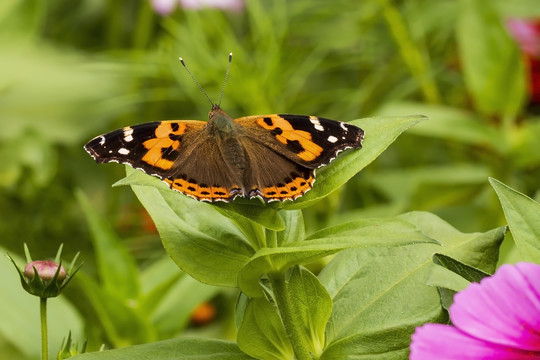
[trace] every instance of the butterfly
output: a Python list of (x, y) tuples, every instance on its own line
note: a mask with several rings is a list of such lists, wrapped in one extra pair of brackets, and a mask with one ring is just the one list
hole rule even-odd
[[(294, 200), (303, 195), (312, 188), (316, 175), (316, 169), (331, 162), (339, 152), (349, 148), (362, 148), (363, 130), (351, 124), (314, 116), (281, 114), (246, 116), (234, 119), (210, 100), (212, 105), (208, 121), (186, 120), (159, 121), (129, 126), (95, 137), (85, 145), (85, 150), (99, 163), (117, 162), (129, 165), (164, 181), (170, 188), (200, 201), (214, 202), (218, 201), (229, 202), (237, 197), (254, 198), (258, 197), (267, 202), (275, 201)], [(180, 59), (192, 77), (206, 96), (202, 88)], [(229, 54), (229, 65), (233, 55)]]

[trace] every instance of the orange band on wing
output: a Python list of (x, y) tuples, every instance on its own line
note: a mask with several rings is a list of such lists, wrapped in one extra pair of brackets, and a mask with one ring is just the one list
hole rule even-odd
[(288, 183), (281, 186), (274, 186), (262, 188), (262, 193), (264, 197), (270, 200), (281, 200), (288, 199), (293, 200), (302, 195), (309, 190), (310, 190), (314, 181), (314, 177), (310, 175), (310, 177), (306, 179), (302, 177), (297, 177), (293, 179)]
[[(275, 115), (267, 118), (261, 117), (256, 120), (257, 124), (265, 129), (270, 130), (281, 129), (281, 134), (275, 135), (276, 139), (285, 145), (290, 141), (297, 141), (304, 150), (296, 154), (304, 161), (313, 161), (319, 157), (324, 149), (312, 141), (312, 137), (310, 133), (306, 131), (294, 129), (290, 122), (281, 117)], [(268, 123), (264, 120), (271, 120), (271, 124)]]
[(181, 123), (175, 123), (178, 127), (177, 129), (173, 129), (171, 122), (163, 122), (158, 125), (155, 131), (155, 138), (150, 139), (143, 142), (143, 146), (148, 149), (148, 150), (141, 160), (152, 166), (165, 170), (171, 169), (175, 162), (162, 158), (163, 149), (173, 148), (171, 149), (176, 150), (180, 147), (180, 141), (176, 140), (173, 140), (168, 136), (173, 135), (183, 135), (186, 129), (186, 125)]
[(170, 188), (178, 191), (186, 195), (193, 197), (198, 200), (216, 201), (217, 200), (228, 200), (231, 196), (229, 192), (225, 187), (217, 186), (202, 186), (195, 183), (190, 182), (181, 178), (172, 180), (170, 179), (164, 179), (163, 181), (167, 183), (170, 187)]

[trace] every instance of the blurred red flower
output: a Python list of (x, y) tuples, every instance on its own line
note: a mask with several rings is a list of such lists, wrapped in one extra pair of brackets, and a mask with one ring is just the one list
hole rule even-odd
[(538, 104), (540, 103), (540, 19), (509, 19), (506, 24), (509, 31), (512, 36), (517, 42), (523, 54), (526, 65), (528, 69), (529, 93), (531, 103)]

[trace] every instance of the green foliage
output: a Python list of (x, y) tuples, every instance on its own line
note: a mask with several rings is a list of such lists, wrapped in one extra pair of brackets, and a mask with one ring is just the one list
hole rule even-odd
[(497, 193), (503, 209), (514, 240), (523, 260), (536, 263), (540, 263), (540, 219), (538, 215), (540, 214), (540, 204), (532, 199), (494, 179), (489, 179), (490, 183)]
[(428, 281), (428, 285), (437, 286), (441, 299), (441, 303), (444, 309), (449, 310), (450, 306), (453, 302), (453, 297), (455, 293), (464, 289), (473, 281), (478, 282), (483, 278), (489, 276), (490, 274), (482, 271), (443, 254), (434, 254), (433, 259), (434, 263), (441, 266), (435, 266)]
[(113, 360), (124, 359), (141, 360), (150, 358), (155, 359), (171, 360), (180, 359), (236, 360), (253, 359), (241, 352), (234, 343), (211, 339), (181, 338), (183, 339), (174, 339), (147, 344), (139, 345), (128, 348), (103, 352), (94, 352), (76, 356), (73, 358), (85, 360), (102, 359)]
[(354, 249), (345, 251), (336, 256), (320, 274), (321, 281), (328, 291), (333, 301), (332, 314), (326, 329), (327, 347), (320, 359), (343, 358), (350, 356), (376, 357), (383, 359), (407, 359), (410, 337), (415, 327), (426, 322), (443, 322), (448, 317), (441, 305), (439, 295), (436, 288), (426, 284), (434, 267), (431, 260), (433, 252), (441, 252), (487, 271), (493, 271), (498, 255), (498, 248), (504, 236), (504, 228), (496, 229), (483, 233), (461, 233), (439, 218), (429, 213), (416, 212), (404, 214), (398, 217), (413, 224), (427, 236), (437, 240), (440, 244), (419, 244), (393, 248)]
[(197, 305), (215, 296), (218, 289), (204, 285), (179, 272), (169, 259), (165, 258), (154, 263), (143, 272), (139, 272), (134, 259), (108, 224), (91, 206), (88, 199), (82, 192), (78, 190), (77, 197), (85, 213), (91, 232), (98, 265), (99, 282), (84, 274), (80, 274), (79, 285), (90, 305), (87, 315), (94, 314), (99, 325), (103, 331), (102, 338), (117, 347), (169, 338), (184, 330), (188, 323), (190, 314)]
[(513, 41), (505, 28), (500, 16), (489, 0), (461, 0), (456, 31), (466, 83), (479, 112), (485, 115), (496, 115), (512, 119), (520, 112), (525, 96), (525, 72), (523, 64), (520, 60), (520, 55), (517, 44)]
[(295, 317), (294, 321), (300, 325), (304, 339), (301, 339), (307, 346), (310, 353), (318, 356), (322, 353), (325, 343), (325, 327), (331, 315), (332, 305), (332, 299), (325, 288), (316, 276), (306, 269), (296, 266), (291, 273), (287, 286), (286, 295), (291, 306), (292, 314)]
[(294, 359), (294, 352), (280, 317), (275, 307), (267, 300), (263, 298), (256, 298), (250, 300), (246, 307), (242, 323), (238, 330), (237, 341), (239, 348), (244, 352), (256, 358), (277, 360), (282, 359)]

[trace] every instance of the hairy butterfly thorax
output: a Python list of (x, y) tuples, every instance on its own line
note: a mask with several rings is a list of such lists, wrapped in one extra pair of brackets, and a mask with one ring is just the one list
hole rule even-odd
[(125, 127), (97, 137), (89, 141), (85, 146), (86, 151), (99, 163), (112, 162), (127, 164), (159, 178), (168, 184), (170, 188), (201, 201), (231, 201), (237, 197), (253, 198), (258, 197), (267, 202), (274, 201), (294, 200), (310, 190), (314, 183), (316, 169), (331, 162), (339, 152), (349, 148), (361, 148), (364, 132), (354, 125), (314, 116), (281, 114), (247, 116), (235, 119), (219, 108), (232, 57), (231, 53), (219, 103), (214, 104), (180, 58), (183, 65), (212, 105), (208, 121), (188, 120), (160, 121)]

